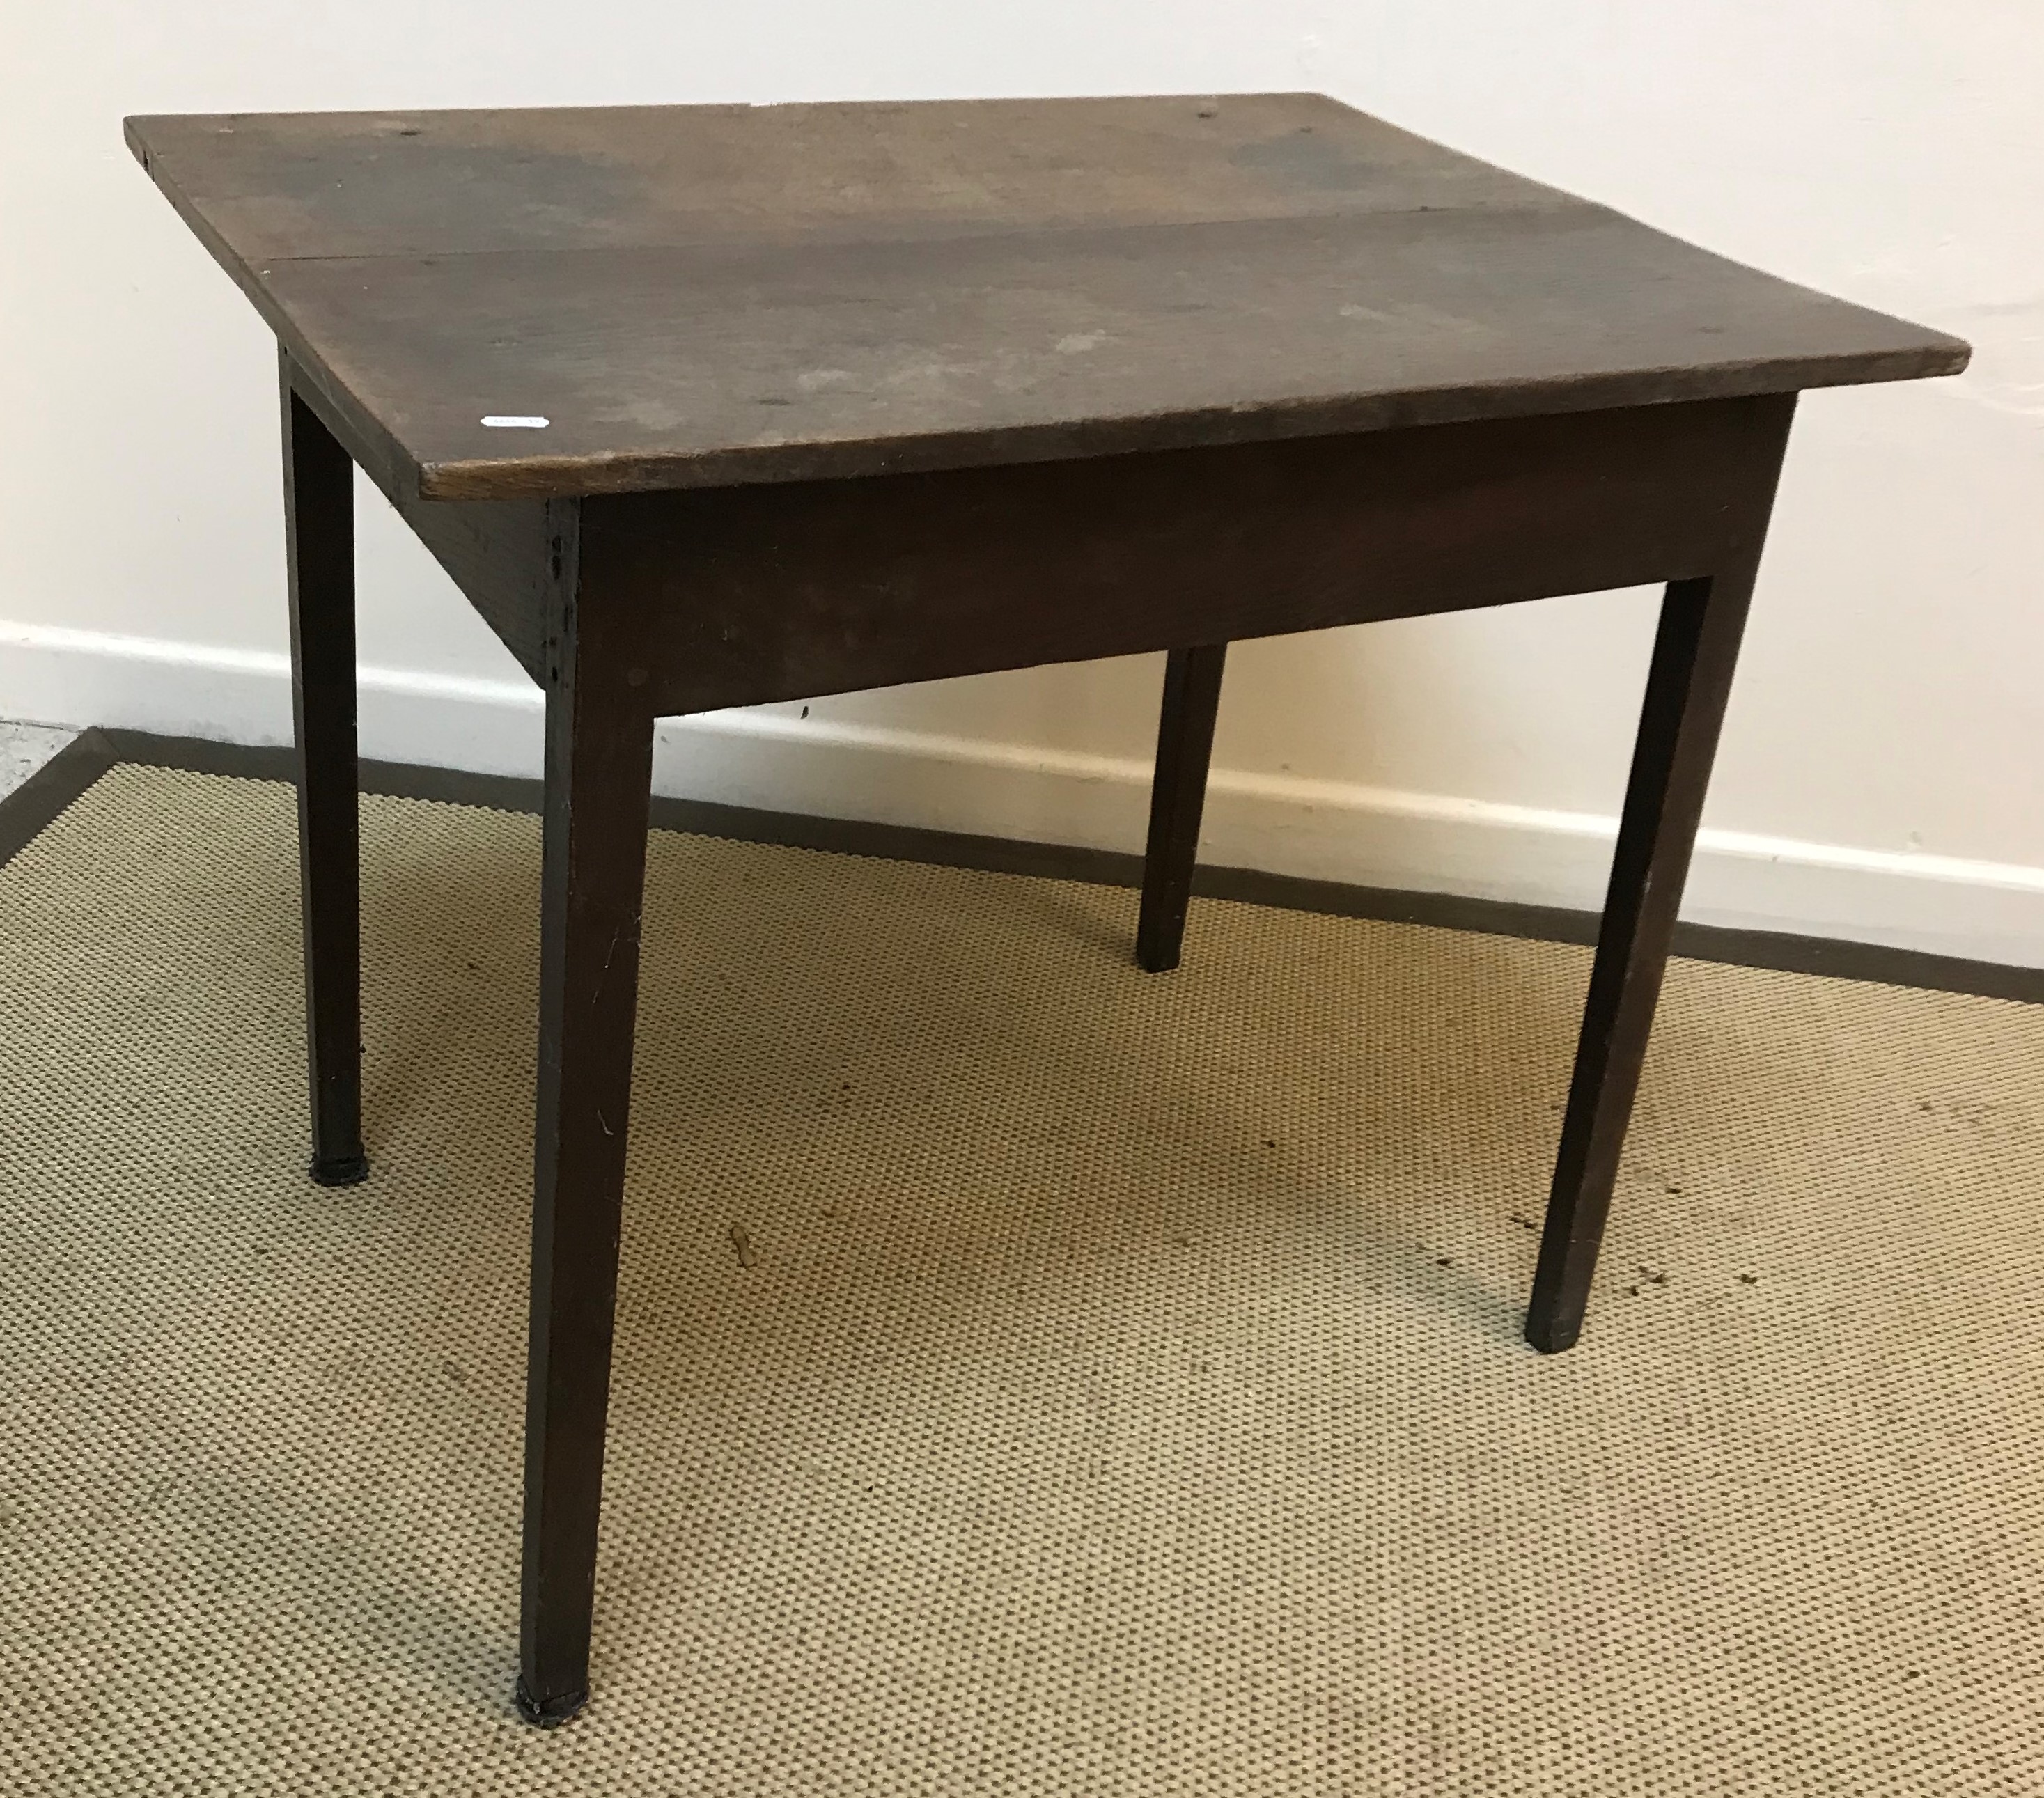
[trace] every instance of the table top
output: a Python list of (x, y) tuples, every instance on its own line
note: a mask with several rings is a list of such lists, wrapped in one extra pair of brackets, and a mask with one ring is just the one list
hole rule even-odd
[(1591, 203), (1447, 149), (1316, 94), (1137, 98), (153, 117), (129, 120), (128, 141), (158, 184), (378, 455), (380, 478), (425, 499), (563, 496), (980, 465), (1765, 392), (1956, 373), (1969, 354), (1958, 340), (1768, 277)]

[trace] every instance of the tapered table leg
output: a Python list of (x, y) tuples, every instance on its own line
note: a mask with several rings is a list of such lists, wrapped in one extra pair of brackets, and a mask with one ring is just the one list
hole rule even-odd
[(1226, 650), (1220, 644), (1172, 651), (1167, 658), (1137, 939), (1136, 961), (1147, 972), (1170, 971), (1178, 966), (1195, 863)]
[(293, 390), (287, 360), (282, 363), (282, 418), (312, 1137), (311, 1177), (323, 1185), (350, 1185), (366, 1178), (368, 1169), (359, 1131), (361, 1060), (352, 465), (348, 453)]
[(519, 1708), (528, 1720), (548, 1726), (571, 1718), (586, 1700), (632, 1070), (653, 722), (601, 653), (569, 642), (547, 699), (541, 974)]
[(1526, 1328), (1527, 1340), (1546, 1353), (1572, 1347), (1580, 1331), (1752, 592), (1750, 566), (1733, 575), (1673, 583), (1664, 599), (1574, 1068)]

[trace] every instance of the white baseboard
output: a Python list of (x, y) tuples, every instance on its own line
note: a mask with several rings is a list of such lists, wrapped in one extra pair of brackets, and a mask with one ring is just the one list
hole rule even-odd
[[(1141, 847), (1150, 770), (1136, 760), (826, 720), (776, 705), (663, 721), (659, 729), (654, 786), (659, 793), (772, 809), (1100, 847)], [(1581, 908), (1599, 904), (1616, 825), (1609, 817), (1216, 767), (1211, 778), (1201, 856), (1208, 862), (1312, 878)], [(2044, 868), (1800, 841), (1708, 828), (1702, 834), (1683, 912), (1698, 921), (1850, 939), (2025, 966), (2044, 966)], [(282, 655), (0, 622), (0, 717), (42, 724), (96, 724), (255, 744), (289, 740), (289, 665)], [(364, 667), (360, 678), (360, 747), (369, 757), (500, 774), (536, 776), (541, 755), (540, 696), (528, 684)]]

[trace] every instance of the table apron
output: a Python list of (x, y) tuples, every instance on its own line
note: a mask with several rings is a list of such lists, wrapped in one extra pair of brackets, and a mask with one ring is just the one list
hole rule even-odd
[(1794, 398), (1773, 396), (943, 473), (600, 498), (580, 501), (581, 601), (622, 607), (659, 713), (664, 715), (999, 670), (1226, 641), (1710, 574), (1746, 560), (1763, 536)]
[(1445, 612), (1712, 574), (1747, 560), (1762, 540), (1796, 396), (1780, 394), (951, 471), (549, 501), (399, 501), (402, 513), (529, 673), (543, 684), (563, 603), (605, 608), (633, 661), (633, 686), (659, 716)]

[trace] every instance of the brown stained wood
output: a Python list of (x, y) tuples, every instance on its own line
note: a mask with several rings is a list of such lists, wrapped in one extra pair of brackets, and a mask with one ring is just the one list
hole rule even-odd
[(926, 102), (233, 114), (129, 120), (130, 145), (207, 216), (244, 258), (347, 257), (672, 246), (778, 235), (809, 242), (1093, 225), (1135, 225), (1480, 206), (1581, 206), (1573, 196), (1444, 148), (1314, 94)]
[(556, 600), (559, 579), (554, 547), (578, 529), (575, 501), (474, 501), (448, 505), (412, 499), (398, 501), (397, 509), (530, 677), (543, 685), (547, 678), (544, 620)]
[(1528, 1342), (1546, 1354), (1570, 1349), (1580, 1335), (1732, 679), (1756, 574), (1759, 544), (1716, 577), (1672, 582), (1664, 598), (1569, 1096), (1524, 1334)]
[(1135, 955), (1137, 964), (1147, 972), (1169, 972), (1178, 966), (1195, 866), (1212, 741), (1225, 663), (1225, 644), (1174, 649), (1167, 657), (1144, 863)]
[[(421, 501), (386, 478), (389, 471), (365, 464), (365, 471), (532, 680), (544, 686), (548, 678), (545, 646), (547, 621), (562, 605), (563, 545), (573, 543), (578, 529), (578, 502), (572, 501), (472, 501), (451, 505)], [(336, 439), (348, 444), (359, 459), (367, 451), (347, 413), (310, 375), (285, 358), (286, 376), (293, 393)]]
[[(1242, 638), (1669, 580), (1527, 1328), (1540, 1347), (1566, 1347), (1580, 1324), (1796, 390), (1957, 371), (1963, 344), (1775, 280), (1309, 95), (1196, 99), (135, 119), (128, 134), (146, 167), (275, 330), (286, 359), (286, 450), (316, 1132), (327, 1172), (357, 1166), (351, 456), (370, 474), (547, 693), (541, 987), (519, 1707), (534, 1722), (565, 1721), (586, 1700), (627, 1128), (653, 717), (1153, 648), (1172, 651), (1140, 954), (1146, 966), (1176, 959), (1224, 643)], [(491, 430), (483, 414), (541, 415), (536, 430)]]
[(305, 1000), (312, 1134), (311, 1177), (322, 1185), (354, 1185), (367, 1178), (368, 1168), (360, 1133), (361, 1020), (359, 989), (359, 844), (352, 467), (345, 451), (294, 390), (289, 359), (279, 359), (286, 560), (301, 867)]
[(518, 1706), (529, 1721), (551, 1726), (574, 1715), (586, 1700), (632, 1079), (653, 724), (626, 675), (628, 622), (598, 594), (565, 600), (548, 620), (537, 1091)]
[[(1309, 94), (897, 106), (136, 118), (128, 135), (144, 165), (355, 428), (351, 444), (389, 491), (432, 498), (544, 498), (949, 468), (1762, 393), (1956, 371), (1967, 355), (1958, 340), (1785, 283)], [(545, 416), (538, 431), (486, 428), (490, 414)]]
[(1116, 655), (1649, 582), (1708, 571), (1761, 517), (1789, 400), (1734, 401), (918, 476), (585, 500), (581, 550), (586, 574), (628, 596), (640, 625), (635, 646), (662, 716), (1063, 660)]

